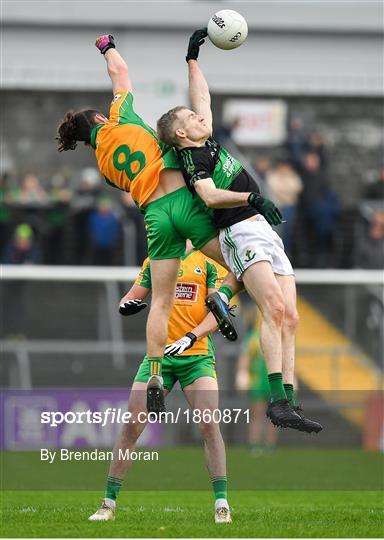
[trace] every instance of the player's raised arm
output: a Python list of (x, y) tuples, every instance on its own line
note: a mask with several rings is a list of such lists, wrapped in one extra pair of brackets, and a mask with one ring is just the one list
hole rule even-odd
[(205, 27), (204, 29), (196, 30), (190, 38), (188, 50), (186, 58), (188, 64), (189, 86), (189, 92), (192, 109), (198, 114), (204, 117), (206, 124), (209, 126), (212, 134), (212, 123), (211, 100), (208, 84), (198, 64), (197, 59), (200, 46), (205, 42), (204, 38), (207, 37), (207, 30)]
[(113, 94), (117, 90), (123, 90), (132, 92), (132, 85), (128, 75), (128, 66), (117, 50), (115, 44), (114, 39), (112, 35), (107, 34), (101, 36), (96, 39), (95, 45), (104, 56), (107, 63), (107, 70), (112, 82)]

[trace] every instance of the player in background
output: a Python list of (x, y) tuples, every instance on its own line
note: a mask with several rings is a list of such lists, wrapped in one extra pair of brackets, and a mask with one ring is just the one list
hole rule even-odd
[(240, 391), (245, 391), (249, 392), (250, 408), (250, 420), (248, 428), (248, 440), (252, 455), (257, 457), (274, 449), (276, 445), (278, 434), (277, 428), (270, 422), (266, 422), (265, 414), (271, 396), (269, 384), (267, 367), (261, 350), (260, 341), (260, 322), (259, 317), (254, 318), (254, 311), (252, 308), (252, 316), (251, 327), (246, 336), (242, 347), (242, 351), (238, 361), (236, 377), (236, 388)]
[[(212, 313), (206, 315), (205, 300), (206, 294), (216, 291), (227, 271), (189, 245), (181, 261), (174, 306), (169, 321), (169, 333), (162, 368), (165, 392), (169, 394), (178, 379), (188, 403), (193, 410), (212, 411), (218, 408), (218, 383), (216, 378), (214, 345), (210, 334), (218, 328)], [(149, 359), (146, 355), (138, 370), (131, 390), (128, 407), (134, 421), (123, 425), (113, 450), (114, 458), (111, 462), (107, 482), (105, 497), (101, 506), (88, 520), (95, 521), (106, 521), (115, 519), (116, 500), (130, 464), (129, 460), (119, 460), (119, 450), (133, 449), (146, 424), (139, 416), (145, 414), (145, 390), (150, 370)], [(207, 466), (211, 478), (215, 499), (215, 523), (230, 523), (231, 519), (227, 496), (226, 457), (224, 444), (218, 423), (210, 421), (202, 422), (198, 424), (203, 439)], [(122, 298), (119, 312), (124, 315), (132, 315), (147, 307), (143, 301), (152, 288), (152, 262), (147, 258), (144, 262), (139, 277), (126, 295)], [(195, 327), (190, 332), (191, 324)], [(182, 340), (177, 338), (183, 334)]]
[[(159, 137), (167, 144), (173, 144), (177, 150), (185, 181), (189, 189), (211, 209), (213, 223), (220, 231), (219, 235), (222, 252), (228, 266), (245, 287), (258, 306), (262, 314), (262, 320), (260, 336), (263, 353), (268, 367), (268, 377), (271, 390), (271, 401), (267, 410), (267, 415), (275, 425), (316, 433), (322, 429), (321, 425), (306, 418), (295, 402), (294, 386), (295, 334), (299, 318), (296, 307), (296, 291), (294, 273), (290, 262), (284, 251), (283, 243), (271, 226), (281, 224), (281, 214), (272, 201), (261, 196), (256, 183), (238, 161), (212, 139), (212, 114), (209, 88), (197, 61), (199, 49), (207, 35), (206, 29), (197, 30), (191, 37), (186, 59), (188, 64), (189, 90), (192, 110), (185, 107), (177, 107), (169, 111), (160, 118), (157, 125)], [(243, 207), (219, 209), (213, 204), (219, 191), (238, 192), (243, 198)]]
[[(148, 240), (148, 255), (151, 260), (152, 290), (152, 301), (147, 323), (147, 355), (149, 366), (149, 375), (147, 395), (149, 410), (154, 412), (164, 410), (164, 401), (161, 368), (167, 335), (168, 319), (172, 308), (175, 288), (181, 257), (185, 250), (185, 238), (191, 238), (195, 247), (202, 250), (206, 255), (225, 265), (220, 249), (217, 234), (205, 209), (192, 196), (186, 188), (173, 147), (161, 142), (155, 131), (136, 114), (133, 107), (133, 92), (127, 65), (116, 49), (113, 36), (105, 34), (96, 40), (96, 46), (105, 58), (114, 94), (108, 118), (96, 110), (68, 111), (58, 129), (59, 151), (74, 150), (79, 140), (93, 148), (100, 171), (111, 186), (130, 192), (135, 203), (144, 214)], [(226, 301), (232, 294), (231, 286), (236, 287), (237, 283), (233, 275), (229, 275), (214, 302), (213, 309), (221, 331), (226, 338), (234, 340), (237, 336), (230, 319), (230, 314)], [(229, 195), (224, 190), (217, 204), (241, 204), (238, 194)]]

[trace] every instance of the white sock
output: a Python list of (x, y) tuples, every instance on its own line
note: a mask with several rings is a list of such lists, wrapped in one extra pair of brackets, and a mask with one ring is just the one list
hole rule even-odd
[(229, 511), (229, 505), (227, 500), (225, 499), (220, 498), (215, 501), (215, 510), (219, 509), (217, 508), (222, 508), (224, 507), (228, 509)]
[(229, 303), (229, 300), (226, 294), (222, 292), (218, 291), (218, 294), (223, 301), (227, 304)]
[(104, 500), (105, 504), (114, 510), (116, 506), (116, 501), (112, 499), (108, 498), (105, 498)]

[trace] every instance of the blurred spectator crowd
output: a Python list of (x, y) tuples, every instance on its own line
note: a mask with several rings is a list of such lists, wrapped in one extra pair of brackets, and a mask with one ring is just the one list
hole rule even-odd
[[(255, 177), (259, 184), (262, 193), (273, 200), (281, 210), (283, 215), (283, 223), (277, 230), (283, 240), (286, 251), (295, 267), (308, 268), (384, 268), (384, 163), (377, 171), (375, 180), (367, 182), (365, 178), (361, 179), (360, 198), (353, 207), (343, 208), (342, 198), (332, 187), (330, 160), (326, 142), (321, 132), (316, 129), (310, 129), (298, 118), (292, 118), (289, 124), (285, 146), (273, 152), (274, 158), (267, 154), (261, 155), (260, 148), (255, 152), (256, 157), (250, 160), (254, 167)], [(220, 127), (216, 136), (222, 144), (232, 146), (231, 129)], [(236, 127), (236, 120), (231, 128)]]
[(113, 190), (104, 183), (96, 169), (86, 168), (80, 172), (79, 178), (68, 178), (60, 174), (55, 175), (48, 184), (44, 185), (34, 173), (27, 173), (19, 182), (6, 173), (1, 176), (0, 197), (0, 243), (1, 263), (6, 264), (92, 265), (108, 266), (113, 265), (138, 265), (146, 256), (146, 237), (142, 218), (128, 193)]
[[(129, 194), (111, 188), (105, 184), (96, 169), (86, 167), (74, 178), (59, 172), (44, 184), (32, 171), (19, 179), (6, 172), (1, 175), (0, 194), (0, 256), (2, 264), (99, 265), (140, 265), (146, 256), (146, 239), (142, 216), (135, 206)], [(384, 262), (384, 165), (378, 171), (376, 180), (370, 183), (361, 180), (361, 199), (354, 208), (343, 208), (339, 195), (333, 190), (329, 170), (329, 160), (326, 143), (318, 130), (309, 130), (298, 117), (290, 121), (286, 142), (277, 159), (262, 155), (259, 148), (253, 161), (255, 176), (264, 194), (272, 199), (281, 209), (284, 222), (278, 230), (294, 266), (305, 268), (383, 268)], [(221, 144), (233, 146), (230, 129), (222, 129), (215, 135)]]

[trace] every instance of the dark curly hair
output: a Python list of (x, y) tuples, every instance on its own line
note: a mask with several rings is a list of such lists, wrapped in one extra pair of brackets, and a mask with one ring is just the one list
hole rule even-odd
[(68, 111), (65, 115), (63, 120), (58, 127), (58, 137), (55, 138), (58, 142), (58, 151), (60, 152), (75, 149), (79, 140), (86, 143), (90, 143), (90, 136), (92, 130), (97, 124), (95, 117), (99, 112), (95, 110), (83, 110), (78, 112), (72, 111)]

